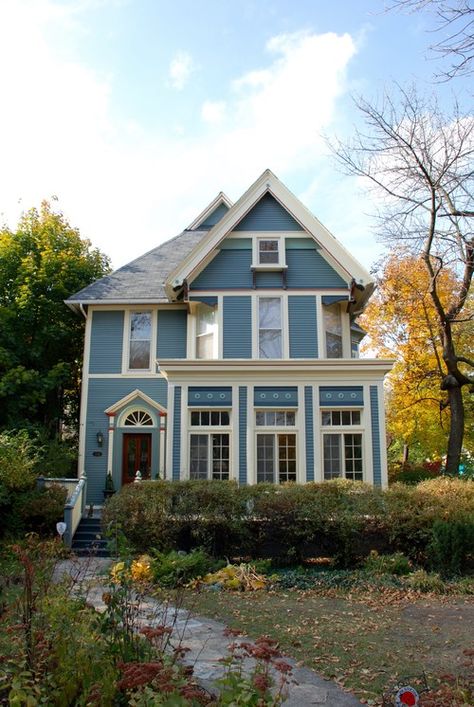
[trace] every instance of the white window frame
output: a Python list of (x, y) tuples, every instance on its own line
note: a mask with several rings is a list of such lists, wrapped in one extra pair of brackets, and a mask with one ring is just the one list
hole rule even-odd
[[(340, 448), (342, 468), (342, 472), (341, 476), (335, 478), (347, 479), (346, 473), (344, 449), (345, 445), (344, 435), (349, 434), (361, 434), (362, 474), (362, 481), (366, 481), (368, 474), (368, 459), (366, 447), (367, 440), (366, 437), (366, 432), (364, 424), (364, 409), (356, 407), (329, 407), (326, 409), (322, 407), (320, 411), (321, 449), (321, 466), (322, 480), (325, 481), (324, 450), (324, 435), (338, 435), (340, 440)], [(360, 424), (340, 424), (322, 425), (322, 412), (353, 412), (355, 411), (360, 412)]]
[[(188, 426), (190, 431), (193, 432), (197, 430), (209, 431), (211, 428), (216, 429), (230, 430), (232, 426), (232, 416), (230, 408), (220, 407), (216, 408), (210, 407), (197, 408), (193, 409), (192, 406), (189, 410), (189, 421)], [(201, 425), (192, 425), (191, 418), (192, 413), (196, 413), (201, 413), (206, 412), (210, 413), (215, 412), (222, 413), (226, 412), (229, 416), (229, 423), (226, 425), (222, 424), (214, 425), (210, 423), (207, 425), (199, 424)]]
[[(122, 373), (136, 375), (151, 374), (154, 370), (156, 355), (157, 316), (157, 310), (152, 308), (144, 307), (138, 307), (125, 310), (124, 325), (123, 357), (122, 360)], [(137, 313), (149, 313), (151, 318), (150, 347), (150, 364), (148, 368), (130, 368), (130, 355), (131, 327), (132, 315)]]
[[(198, 339), (200, 335), (198, 331), (199, 314), (201, 306), (208, 306), (206, 305), (201, 305), (198, 303), (195, 310), (194, 319), (193, 336), (194, 358), (197, 360), (211, 360), (218, 359), (219, 355), (219, 308), (217, 304), (212, 307), (215, 313), (215, 321), (212, 330), (213, 341), (212, 344), (212, 358), (198, 358), (197, 354), (198, 350)], [(210, 334), (206, 334), (207, 337)]]
[(278, 445), (278, 435), (294, 435), (295, 439), (295, 480), (290, 483), (299, 483), (299, 446), (298, 431), (296, 426), (282, 426), (278, 427), (274, 426), (265, 427), (255, 427), (255, 442), (254, 446), (255, 472), (255, 483), (265, 483), (258, 481), (258, 435), (272, 435), (274, 442), (274, 455), (273, 482), (276, 486), (287, 482), (286, 480), (280, 481)]
[[(343, 313), (339, 302), (336, 302), (329, 305), (322, 303), (322, 321), (324, 336), (324, 358), (332, 360), (340, 360), (344, 358), (345, 354), (345, 349), (344, 342), (345, 338)], [(328, 333), (333, 333), (328, 331), (326, 327), (326, 318), (325, 314), (326, 308), (335, 307), (339, 315), (341, 346), (341, 357), (328, 357), (328, 343), (327, 338)]]
[[(285, 236), (269, 232), (267, 233), (261, 233), (257, 236), (252, 236), (252, 270), (282, 270), (287, 268), (286, 262), (285, 243)], [(276, 263), (260, 263), (260, 241), (276, 241), (278, 245), (278, 259)]]
[[(257, 295), (256, 300), (256, 357), (261, 360), (281, 360), (287, 358), (287, 338), (286, 333), (288, 329), (287, 316), (287, 297), (277, 294), (268, 293), (264, 295)], [(264, 299), (278, 299), (280, 302), (280, 320), (281, 342), (281, 356), (277, 358), (273, 359), (260, 356), (260, 301)], [(275, 329), (274, 331), (279, 331)]]
[[(279, 409), (270, 407), (264, 408), (255, 408), (254, 413), (254, 423), (256, 431), (265, 430), (275, 431), (275, 429), (283, 431), (286, 430), (296, 430), (298, 422), (297, 417), (297, 408), (284, 408)], [(294, 425), (278, 425), (275, 421), (275, 424), (271, 425), (257, 425), (257, 413), (294, 413), (295, 421)]]
[(228, 479), (224, 479), (230, 481), (233, 477), (232, 461), (233, 457), (232, 436), (231, 425), (227, 426), (200, 426), (202, 427), (196, 426), (188, 429), (188, 444), (187, 448), (188, 458), (188, 464), (187, 477), (192, 480), (191, 471), (191, 437), (194, 435), (205, 435), (207, 438), (207, 480), (213, 480), (212, 469), (212, 435), (217, 434), (224, 434), (228, 435), (229, 441), (229, 456), (228, 460), (229, 468)]

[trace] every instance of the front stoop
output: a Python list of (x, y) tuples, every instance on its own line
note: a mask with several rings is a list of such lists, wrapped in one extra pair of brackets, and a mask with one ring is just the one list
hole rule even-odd
[(100, 517), (83, 517), (80, 522), (73, 539), (72, 546), (72, 550), (76, 555), (83, 556), (94, 555), (98, 557), (109, 557), (110, 555), (107, 545), (107, 541), (103, 535)]

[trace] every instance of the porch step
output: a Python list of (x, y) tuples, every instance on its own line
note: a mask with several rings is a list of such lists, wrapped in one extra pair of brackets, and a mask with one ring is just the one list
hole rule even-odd
[(78, 555), (92, 555), (102, 557), (108, 557), (110, 553), (108, 552), (107, 541), (104, 537), (102, 532), (101, 523), (99, 518), (92, 518), (84, 517), (80, 522), (73, 539), (72, 547), (73, 552)]

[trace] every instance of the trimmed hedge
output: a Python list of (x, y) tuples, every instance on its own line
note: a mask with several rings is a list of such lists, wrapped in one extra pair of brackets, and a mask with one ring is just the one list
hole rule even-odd
[(107, 503), (103, 515), (104, 524), (118, 526), (137, 551), (148, 551), (151, 547), (161, 551), (186, 550), (201, 546), (217, 557), (271, 557), (283, 564), (301, 562), (306, 558), (320, 556), (333, 557), (339, 566), (350, 567), (374, 550), (383, 553), (402, 552), (418, 563), (429, 564), (429, 550), (435, 523), (474, 519), (474, 482), (442, 477), (412, 486), (396, 484), (384, 491), (364, 484), (338, 480), (317, 484), (275, 486), (267, 484), (239, 487), (233, 482), (186, 481), (182, 482), (150, 481), (126, 486)]

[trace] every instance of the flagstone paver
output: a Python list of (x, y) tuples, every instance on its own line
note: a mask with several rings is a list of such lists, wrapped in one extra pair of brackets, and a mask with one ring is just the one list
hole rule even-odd
[[(191, 615), (189, 611), (164, 605), (150, 597), (141, 602), (138, 623), (142, 625), (169, 625), (182, 644), (190, 649), (183, 660), (184, 664), (193, 665), (195, 676), (207, 689), (211, 688), (213, 682), (223, 674), (225, 667), (218, 661), (228, 653), (227, 647), (231, 641), (224, 633), (225, 625), (208, 618)], [(314, 705), (326, 705), (326, 707), (354, 707), (361, 704), (354, 696), (343, 691), (338, 685), (321, 677), (316, 673), (306, 668), (297, 667), (296, 660), (285, 658), (293, 667), (292, 682), (289, 687), (288, 699), (284, 703), (286, 707), (304, 707)], [(77, 584), (77, 591), (86, 596), (87, 602), (99, 611), (104, 611), (105, 607), (102, 596), (107, 584), (101, 582), (112, 560), (108, 558), (91, 557), (65, 560), (57, 564), (54, 577), (58, 580), (65, 575), (71, 576)], [(248, 661), (248, 669), (251, 669), (251, 661)]]

